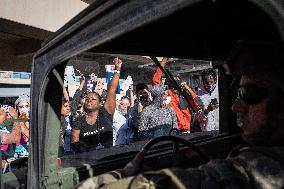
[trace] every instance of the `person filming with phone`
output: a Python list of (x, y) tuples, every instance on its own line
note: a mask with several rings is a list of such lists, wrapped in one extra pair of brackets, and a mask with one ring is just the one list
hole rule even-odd
[(202, 71), (201, 76), (201, 84), (197, 92), (200, 107), (201, 107), (197, 113), (196, 114), (196, 120), (199, 127), (195, 127), (196, 131), (204, 131), (219, 130), (219, 105), (218, 100), (219, 98), (217, 80), (217, 74), (215, 70), (213, 69), (207, 69)]

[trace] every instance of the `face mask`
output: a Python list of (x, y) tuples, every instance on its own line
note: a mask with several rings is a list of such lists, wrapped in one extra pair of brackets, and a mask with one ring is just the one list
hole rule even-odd
[(20, 115), (23, 115), (21, 114), (26, 113), (27, 116), (29, 116), (30, 109), (25, 107), (20, 109), (19, 110)]
[(167, 106), (171, 101), (171, 96), (167, 96), (164, 102)]
[(216, 86), (215, 82), (214, 84), (206, 85), (205, 88), (208, 92), (212, 92), (216, 87)]

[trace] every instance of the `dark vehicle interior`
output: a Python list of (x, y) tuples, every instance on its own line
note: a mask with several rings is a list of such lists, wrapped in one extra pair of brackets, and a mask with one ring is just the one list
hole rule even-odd
[[(284, 4), (279, 0), (264, 1), (250, 0), (183, 0), (179, 1), (171, 0), (130, 0), (97, 0), (55, 33), (54, 37), (46, 41), (41, 50), (35, 55), (33, 64), (31, 98), (32, 102), (32, 108), (30, 152), (26, 180), (20, 180), (15, 170), (14, 176), (8, 175), (6, 185), (11, 187), (11, 181), (23, 182), (26, 188), (71, 188), (83, 180), (106, 172), (124, 167), (142, 148), (148, 151), (143, 165), (151, 170), (155, 170), (167, 167), (196, 167), (214, 158), (223, 158), (236, 146), (244, 143), (235, 116), (231, 110), (231, 106), (236, 98), (232, 85), (233, 77), (226, 74), (223, 68), (229, 50), (239, 39), (266, 39), (279, 43), (283, 42)], [(219, 131), (200, 132), (177, 136), (166, 136), (157, 138), (151, 141), (138, 141), (132, 144), (102, 149), (98, 151), (91, 149), (80, 154), (58, 156), (58, 142), (60, 126), (60, 111), (65, 67), (71, 58), (89, 56), (95, 59), (106, 53), (112, 57), (121, 56), (124, 61), (130, 60), (125, 56), (173, 57), (183, 59), (211, 61), (213, 68), (218, 69), (219, 105), (220, 112)], [(58, 169), (58, 157), (61, 161), (61, 167)], [(136, 63), (129, 61), (129, 65)], [(152, 59), (148, 60), (155, 65)]]

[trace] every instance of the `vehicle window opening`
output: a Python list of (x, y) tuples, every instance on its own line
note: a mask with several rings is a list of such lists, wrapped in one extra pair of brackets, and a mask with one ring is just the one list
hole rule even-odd
[[(123, 152), (123, 148), (114, 148), (113, 147), (138, 143), (160, 136), (167, 135), (176, 135), (185, 137), (196, 132), (219, 130), (219, 124), (217, 116), (219, 116), (218, 70), (212, 68), (212, 63), (207, 61), (160, 57), (156, 58), (136, 55), (107, 54), (88, 52), (79, 55), (70, 59), (65, 67), (64, 76), (63, 98), (61, 109), (61, 143), (65, 155), (75, 154), (90, 151), (96, 151), (100, 150), (99, 153), (105, 153), (106, 149), (111, 147), (116, 150)], [(113, 76), (117, 76), (115, 91), (108, 91), (113, 87), (111, 81)], [(213, 117), (210, 122), (215, 121), (207, 131), (205, 125), (207, 124), (209, 115)], [(214, 116), (210, 115), (216, 108), (217, 110)], [(157, 68), (157, 62), (163, 70)], [(179, 91), (184, 92), (184, 96), (180, 95)], [(171, 84), (173, 80), (176, 84)]]

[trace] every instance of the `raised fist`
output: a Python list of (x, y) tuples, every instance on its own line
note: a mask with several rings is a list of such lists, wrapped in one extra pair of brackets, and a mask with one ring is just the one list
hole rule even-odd
[(121, 71), (119, 70), (121, 70), (122, 60), (117, 57), (116, 57), (113, 62), (114, 62), (115, 66), (115, 70)]

